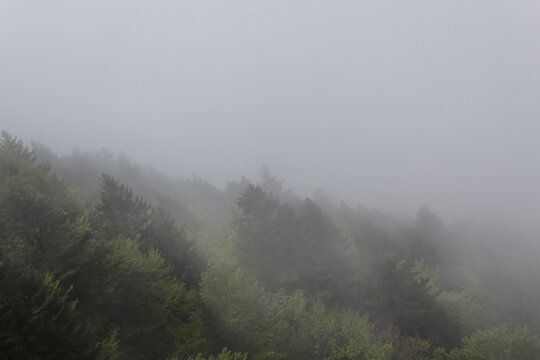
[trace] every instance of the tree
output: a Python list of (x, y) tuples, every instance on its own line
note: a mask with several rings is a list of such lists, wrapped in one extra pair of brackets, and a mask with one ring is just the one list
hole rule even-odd
[(455, 237), (447, 228), (442, 220), (426, 206), (422, 206), (418, 211), (414, 224), (408, 231), (408, 235), (409, 253), (416, 258), (432, 266), (439, 266), (445, 264), (455, 264), (460, 261), (460, 257), (458, 256), (457, 245)]
[(352, 359), (387, 360), (391, 358), (392, 352), (392, 344), (379, 341), (375, 335), (374, 326), (369, 323), (366, 317), (359, 316), (356, 312), (348, 308), (329, 311), (321, 301), (315, 301), (308, 310), (303, 313), (294, 336), (291, 339), (291, 354), (289, 358), (310, 360), (315, 359), (343, 360)]
[(93, 226), (109, 239), (114, 239), (122, 235), (123, 236), (137, 239), (140, 235), (150, 224), (151, 206), (145, 201), (140, 198), (133, 195), (133, 190), (123, 184), (119, 184), (117, 180), (111, 176), (102, 173), (102, 178), (99, 193), (99, 201), (95, 207), (95, 213), (93, 219)]
[(296, 210), (296, 216), (298, 229), (296, 238), (290, 250), (294, 256), (292, 264), (299, 276), (298, 281), (291, 285), (304, 289), (310, 294), (324, 295), (337, 301), (340, 296), (342, 281), (346, 276), (349, 269), (344, 259), (345, 249), (344, 241), (331, 219), (310, 199), (305, 199)]
[(277, 197), (282, 193), (283, 189), (283, 181), (273, 174), (268, 167), (264, 166), (259, 170), (260, 180), (260, 187), (267, 193)]
[(449, 358), (451, 360), (514, 360), (529, 360), (540, 359), (540, 339), (536, 336), (531, 335), (525, 328), (519, 328), (512, 330), (502, 324), (501, 326), (483, 331), (479, 331), (469, 337), (464, 339), (462, 347), (451, 352)]
[(155, 209), (153, 208), (151, 213), (149, 226), (141, 233), (141, 244), (143, 251), (148, 251), (152, 249), (156, 249), (167, 263), (171, 266), (176, 277), (184, 283), (188, 288), (193, 289), (198, 288), (201, 277), (201, 273), (206, 267), (206, 262), (193, 240), (189, 239), (183, 229), (177, 225), (175, 221), (167, 214), (159, 208)]
[(105, 344), (115, 344), (114, 334), (102, 342), (91, 330), (90, 325), (84, 318), (77, 308), (77, 300), (71, 295), (72, 287), (65, 289), (61, 286), (60, 281), (54, 278), (52, 274), (41, 274), (32, 272), (28, 269), (14, 267), (2, 262), (0, 266), (0, 337), (0, 351), (2, 358), (11, 359), (72, 359), (89, 358), (114, 359), (118, 354), (115, 346), (105, 346)]
[(240, 217), (236, 220), (238, 235), (238, 249), (241, 262), (266, 286), (276, 289), (283, 287), (288, 289), (301, 288), (312, 294), (329, 294), (336, 291), (337, 280), (348, 270), (340, 254), (344, 249), (344, 243), (329, 217), (324, 214), (313, 201), (307, 199), (294, 208), (288, 204), (283, 204), (275, 197), (265, 192), (262, 188), (250, 185), (237, 201), (240, 211)]
[(197, 293), (188, 289), (173, 276), (172, 270), (155, 250), (145, 254), (141, 253), (138, 244), (130, 239), (120, 238), (113, 242), (108, 242), (97, 239), (90, 240), (77, 258), (79, 264), (67, 278), (74, 286), (74, 291), (80, 301), (80, 309), (86, 314), (91, 315), (91, 319), (97, 328), (106, 333), (116, 330), (119, 343), (119, 349), (123, 356), (130, 359), (139, 359), (162, 358), (179, 355), (186, 357), (197, 353), (204, 343), (201, 312), (197, 305)]
[(0, 260), (8, 258), (10, 262), (32, 266), (42, 272), (60, 273), (68, 267), (73, 254), (88, 238), (90, 234), (88, 226), (84, 218), (84, 211), (74, 192), (57, 177), (50, 173), (48, 166), (36, 163), (35, 157), (21, 143), (4, 132), (0, 146)]
[(236, 221), (238, 236), (238, 250), (241, 263), (260, 280), (265, 284), (277, 288), (280, 284), (280, 277), (286, 275), (291, 268), (293, 254), (288, 248), (293, 245), (295, 234), (294, 214), (288, 206), (282, 206), (278, 199), (266, 193), (259, 187), (250, 185), (237, 201), (240, 211), (240, 216)]
[[(132, 359), (163, 358), (170, 356), (181, 356), (185, 358), (198, 352), (204, 340), (202, 333), (202, 322), (195, 292), (189, 290), (173, 276), (173, 271), (153, 247), (148, 247), (143, 254), (138, 240), (151, 224), (150, 207), (140, 199), (133, 199), (130, 190), (117, 184), (112, 178), (106, 178), (103, 190), (105, 200), (100, 204), (101, 217), (96, 230), (86, 220), (83, 208), (73, 192), (45, 166), (37, 164), (31, 153), (19, 142), (5, 135), (0, 144), (0, 324), (0, 354), (16, 358), (65, 358), (114, 359), (120, 356)], [(119, 235), (121, 231), (133, 236), (137, 241)]]
[(228, 264), (218, 264), (203, 274), (201, 286), (201, 298), (211, 314), (214, 331), (213, 335), (220, 343), (225, 344), (235, 350), (249, 354), (250, 359), (281, 359), (283, 355), (280, 351), (287, 333), (287, 326), (280, 318), (279, 314), (271, 305), (270, 297), (257, 282), (242, 270)]
[(437, 292), (431, 287), (429, 278), (417, 276), (414, 266), (410, 260), (395, 258), (380, 265), (376, 273), (378, 277), (371, 290), (374, 295), (368, 302), (368, 309), (382, 322), (388, 325), (397, 326), (402, 336), (419, 337), (430, 340), (437, 346), (455, 347), (459, 340), (460, 331), (456, 328), (456, 324), (437, 301)]
[(135, 239), (143, 252), (148, 253), (154, 250), (158, 250), (167, 263), (172, 266), (176, 276), (187, 284), (189, 288), (196, 288), (200, 280), (200, 274), (205, 265), (201, 256), (192, 241), (188, 240), (182, 229), (178, 227), (174, 220), (160, 209), (156, 209), (142, 199), (133, 195), (132, 189), (123, 184), (119, 184), (117, 180), (110, 176), (103, 174), (100, 189), (100, 196), (92, 218), (94, 226), (109, 242), (121, 237)]
[(448, 356), (444, 348), (435, 346), (431, 342), (427, 340), (416, 337), (398, 337), (395, 340), (395, 350), (393, 359), (396, 360), (447, 360)]
[(190, 357), (189, 360), (247, 360), (247, 354), (245, 354), (237, 352), (232, 352), (225, 347), (224, 347), (221, 352), (216, 357), (212, 356), (206, 357), (202, 354), (199, 354), (195, 357)]

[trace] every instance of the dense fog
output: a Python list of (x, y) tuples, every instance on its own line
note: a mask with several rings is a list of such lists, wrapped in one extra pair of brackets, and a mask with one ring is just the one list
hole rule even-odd
[(540, 213), (540, 66), (540, 6), (535, 1), (509, 2), (347, 2), (295, 1), (204, 3), (193, 1), (55, 1), (40, 2), (3, 0), (0, 6), (0, 126), (23, 139), (45, 143), (61, 155), (76, 149), (91, 151), (103, 147), (176, 176), (199, 176), (219, 186), (242, 174), (253, 178), (263, 164), (287, 180), (286, 184), (306, 196), (321, 188), (337, 201), (413, 214), (424, 203), (449, 220), (477, 217), (518, 224), (530, 234), (539, 231), (535, 217)]
[(0, 0), (0, 329), (0, 358), (20, 359), (323, 360), (405, 360), (540, 359), (540, 223), (540, 3), (530, 0), (517, 2), (341, 1), (231, 1), (227, 2), (114, 0), (74, 1)]

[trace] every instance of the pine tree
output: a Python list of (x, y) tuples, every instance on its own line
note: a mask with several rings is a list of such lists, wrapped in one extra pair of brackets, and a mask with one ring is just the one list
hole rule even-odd
[(134, 239), (138, 244), (140, 250), (146, 253), (157, 250), (166, 261), (173, 269), (176, 276), (190, 288), (197, 288), (200, 280), (200, 274), (206, 264), (192, 241), (191, 242), (170, 216), (160, 209), (156, 209), (139, 197), (134, 196), (132, 189), (110, 176), (103, 174), (100, 189), (100, 197), (92, 218), (94, 226), (106, 239), (115, 240), (120, 237)]
[(95, 207), (95, 213), (92, 219), (94, 227), (98, 229), (105, 237), (111, 240), (120, 236), (129, 237), (135, 239), (150, 225), (151, 206), (145, 201), (140, 198), (133, 195), (133, 190), (123, 184), (121, 184), (113, 177), (102, 173), (102, 178), (99, 191), (99, 201)]

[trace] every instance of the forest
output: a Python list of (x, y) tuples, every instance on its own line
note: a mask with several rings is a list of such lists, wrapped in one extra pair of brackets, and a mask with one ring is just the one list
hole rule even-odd
[(259, 178), (231, 180), (222, 189), (200, 178), (175, 178), (114, 153), (73, 151), (70, 155), (58, 156), (44, 144), (27, 144), (5, 131), (0, 139), (0, 359), (159, 359), (224, 360), (323, 359), (420, 360), (540, 359), (540, 252), (537, 244), (516, 240), (513, 232), (494, 222), (489, 228), (470, 221), (448, 224), (425, 205), (412, 217), (334, 201), (322, 191), (304, 199), (286, 187), (284, 180), (263, 166)]

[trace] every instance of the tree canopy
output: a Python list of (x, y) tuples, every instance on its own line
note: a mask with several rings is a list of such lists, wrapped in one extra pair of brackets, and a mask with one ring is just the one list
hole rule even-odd
[[(283, 189), (283, 181), (264, 168), (258, 185), (244, 178), (230, 182), (223, 192), (203, 180), (173, 181), (124, 159), (120, 161), (77, 153), (62, 159), (38, 147), (38, 154), (4, 131), (0, 140), (0, 359), (183, 359), (202, 360), (331, 359), (335, 360), (366, 359), (396, 360), (413, 359), (540, 359), (540, 321), (537, 253), (528, 248), (523, 252), (472, 238), (450, 226), (428, 208), (423, 206), (415, 217), (403, 220), (382, 212), (333, 203), (323, 196), (302, 199)], [(162, 184), (160, 189), (147, 190), (149, 184)], [(215, 205), (206, 219), (200, 214)], [(40, 151), (50, 163), (43, 162)]]

